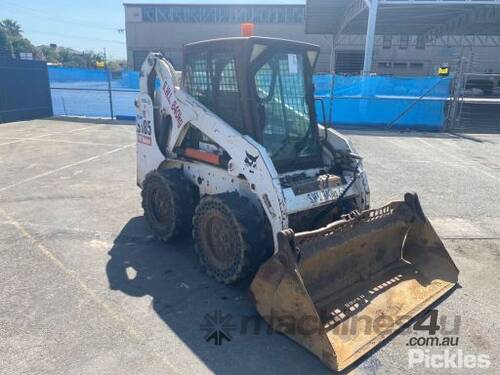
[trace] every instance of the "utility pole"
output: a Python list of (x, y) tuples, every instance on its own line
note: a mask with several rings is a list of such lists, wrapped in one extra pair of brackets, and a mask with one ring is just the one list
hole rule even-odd
[(363, 75), (370, 75), (372, 68), (373, 54), (375, 38), (376, 22), (377, 18), (378, 6), (378, 0), (365, 0), (368, 7), (369, 12), (367, 28), (365, 47), (364, 61), (363, 70)]
[(103, 49), (104, 54), (103, 59), (104, 57), (104, 61), (107, 79), (108, 88), (108, 92), (110, 109), (110, 113), (111, 119), (114, 119), (113, 103), (112, 99), (111, 80), (111, 71), (110, 71), (108, 66), (107, 59), (106, 48)]

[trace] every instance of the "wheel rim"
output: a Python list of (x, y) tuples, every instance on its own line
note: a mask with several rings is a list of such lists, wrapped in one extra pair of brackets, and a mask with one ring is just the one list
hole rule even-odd
[(152, 207), (151, 211), (156, 221), (161, 224), (168, 222), (170, 217), (172, 217), (172, 208), (169, 201), (169, 196), (167, 192), (163, 189), (155, 189), (152, 195), (151, 201)]
[(204, 233), (207, 250), (208, 261), (221, 270), (227, 270), (231, 268), (237, 259), (239, 244), (239, 236), (232, 223), (225, 217), (218, 215), (214, 215), (207, 219)]

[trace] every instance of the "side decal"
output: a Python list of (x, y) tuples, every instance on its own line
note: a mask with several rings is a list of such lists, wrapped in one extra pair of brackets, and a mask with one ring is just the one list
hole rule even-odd
[(146, 120), (142, 115), (138, 114), (136, 116), (136, 125), (137, 141), (142, 144), (151, 145), (152, 141), (151, 140), (151, 122), (150, 120)]

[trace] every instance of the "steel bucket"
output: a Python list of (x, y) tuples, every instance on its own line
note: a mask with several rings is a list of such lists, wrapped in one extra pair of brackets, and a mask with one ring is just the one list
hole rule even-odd
[(407, 193), (403, 201), (394, 201), (381, 208), (351, 214), (322, 228), (310, 232), (295, 233), (289, 229), (278, 234), (279, 250), (260, 267), (250, 287), (258, 311), (273, 329), (286, 334), (320, 358), (326, 365), (335, 370), (342, 370), (379, 344), (386, 338), (449, 291), (456, 285), (459, 272), (440, 239), (423, 213), (417, 195)]

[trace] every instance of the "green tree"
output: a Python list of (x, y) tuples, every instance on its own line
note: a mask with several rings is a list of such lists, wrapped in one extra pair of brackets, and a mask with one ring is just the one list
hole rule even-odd
[(0, 29), (0, 57), (5, 57), (3, 56), (9, 57), (13, 57), (13, 50), (12, 45), (5, 32), (3, 29)]
[(122, 59), (114, 59), (116, 60), (112, 60), (108, 61), (108, 66), (109, 70), (114, 71), (121, 71), (125, 69), (127, 65), (127, 64), (126, 60)]
[(21, 38), (22, 36), (22, 29), (20, 25), (15, 21), (11, 19), (5, 19), (0, 22), (0, 28), (3, 29), (9, 38)]
[(53, 63), (57, 63), (61, 62), (59, 60), (60, 58), (56, 48), (53, 48), (49, 46), (43, 45), (42, 45), (38, 47), (37, 48), (39, 52), (47, 62)]
[(24, 38), (12, 38), (11, 41), (15, 56), (19, 57), (21, 52), (31, 52), (34, 56), (36, 52), (36, 48), (33, 45), (28, 39)]
[[(14, 20), (10, 19), (5, 19), (0, 22), (0, 56), (4, 55), (20, 57), (20, 52), (31, 52), (36, 59), (45, 59), (47, 62), (59, 64), (70, 67), (77, 67), (95, 69), (97, 61), (103, 61), (102, 54), (91, 51), (79, 51), (69, 48), (43, 45), (36, 47), (31, 43), (29, 39), (23, 37), (22, 27)], [(124, 60), (123, 61), (109, 62), (109, 68), (113, 70), (119, 70), (126, 65)]]
[(11, 19), (5, 19), (0, 22), (0, 28), (7, 36), (12, 46), (15, 56), (18, 58), (21, 52), (30, 52), (34, 55), (36, 52), (36, 50), (32, 43), (27, 39), (23, 38), (21, 26), (15, 21)]

